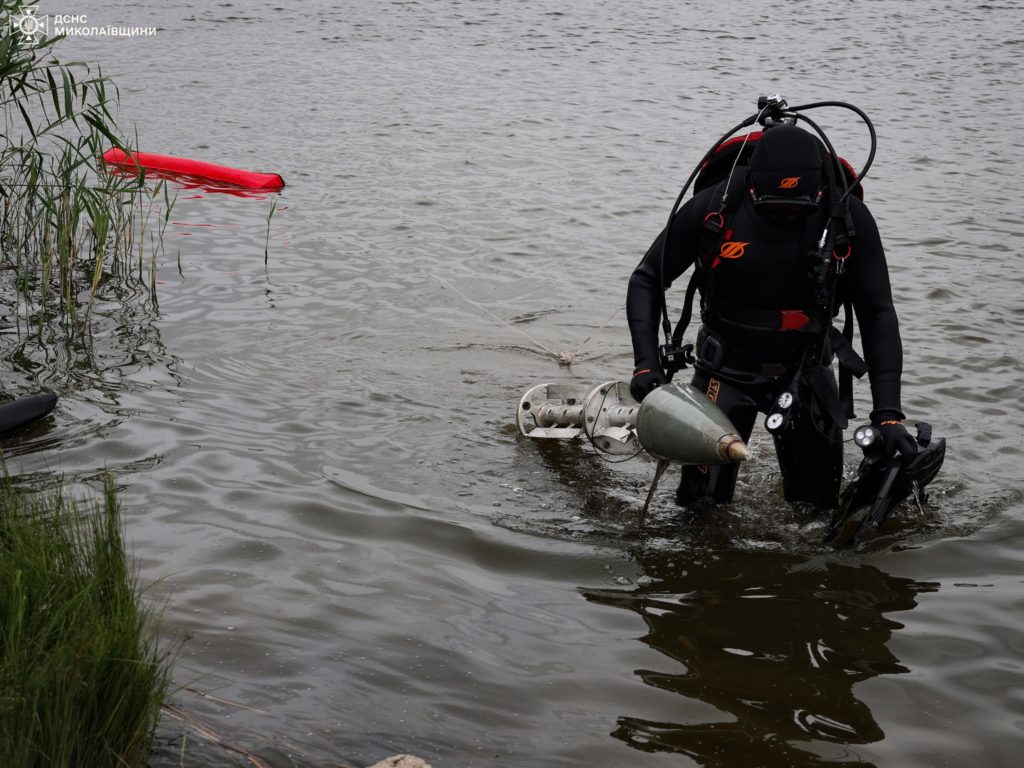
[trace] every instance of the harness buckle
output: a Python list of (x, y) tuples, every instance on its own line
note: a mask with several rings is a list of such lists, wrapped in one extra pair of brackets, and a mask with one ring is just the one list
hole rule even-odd
[(710, 231), (713, 235), (718, 235), (723, 231), (725, 224), (724, 216), (718, 211), (711, 211), (704, 216), (703, 223), (704, 227)]
[(679, 346), (675, 343), (661, 345), (659, 349), (659, 359), (660, 365), (664, 370), (670, 374), (674, 373), (691, 365), (696, 361), (693, 352), (693, 344), (688, 344)]
[[(852, 247), (850, 241), (847, 240), (841, 244), (845, 248), (841, 256), (838, 248), (834, 248), (832, 252), (832, 256), (835, 262), (835, 272), (837, 276), (842, 274), (845, 271), (846, 263), (852, 252)], [(838, 247), (840, 244), (836, 243)]]

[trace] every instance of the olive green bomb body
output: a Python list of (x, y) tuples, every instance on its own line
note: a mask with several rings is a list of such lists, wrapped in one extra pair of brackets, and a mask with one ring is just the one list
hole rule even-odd
[(654, 390), (645, 397), (637, 412), (636, 429), (639, 440), (644, 449), (656, 458), (682, 464), (706, 465), (731, 463), (750, 459), (749, 449), (725, 414), (703, 393), (692, 385), (670, 383)]

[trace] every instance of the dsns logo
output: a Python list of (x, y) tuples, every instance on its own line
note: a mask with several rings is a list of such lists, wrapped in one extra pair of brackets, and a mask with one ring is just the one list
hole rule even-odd
[(38, 6), (27, 6), (22, 8), (20, 12), (10, 18), (9, 26), (12, 31), (16, 30), (25, 38), (34, 42), (38, 42), (39, 38), (47, 36), (48, 30), (48, 20), (46, 14), (41, 17), (37, 16)]
[(785, 190), (791, 189), (795, 189), (799, 183), (801, 177), (788, 177), (782, 179), (777, 188)]

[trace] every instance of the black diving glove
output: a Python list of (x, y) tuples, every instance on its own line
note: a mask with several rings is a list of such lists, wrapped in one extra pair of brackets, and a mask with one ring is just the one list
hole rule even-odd
[(897, 452), (905, 462), (916, 456), (918, 450), (917, 441), (907, 430), (901, 419), (890, 418), (886, 415), (878, 415), (872, 414), (872, 423), (879, 432), (884, 442), (884, 453), (886, 460), (891, 460)]
[(631, 380), (629, 388), (634, 399), (638, 402), (642, 402), (645, 396), (658, 387), (668, 383), (668, 379), (661, 368), (657, 366), (642, 366), (635, 371)]

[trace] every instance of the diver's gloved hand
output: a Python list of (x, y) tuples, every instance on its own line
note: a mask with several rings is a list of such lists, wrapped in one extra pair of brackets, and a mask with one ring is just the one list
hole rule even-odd
[(668, 379), (661, 368), (655, 365), (650, 366), (642, 366), (635, 370), (629, 386), (630, 392), (636, 401), (640, 402), (652, 391), (658, 387), (668, 383)]
[(907, 430), (901, 418), (891, 418), (886, 414), (872, 414), (872, 423), (879, 432), (884, 442), (884, 455), (886, 460), (892, 459), (897, 452), (906, 461), (916, 455), (918, 450), (916, 439)]

